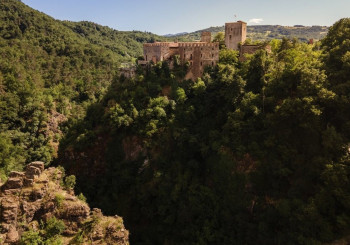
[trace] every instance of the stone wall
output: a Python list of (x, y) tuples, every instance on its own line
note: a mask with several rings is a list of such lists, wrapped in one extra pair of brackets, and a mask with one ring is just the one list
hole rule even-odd
[(240, 51), (240, 61), (245, 61), (246, 58), (245, 57), (246, 54), (253, 54), (257, 51), (263, 49), (267, 51), (265, 52), (271, 53), (271, 46), (269, 45), (263, 46), (265, 45), (252, 45), (244, 44), (246, 45), (242, 45)]
[(202, 76), (205, 66), (215, 66), (219, 60), (219, 43), (209, 43), (199, 42), (195, 43), (191, 42), (184, 42), (179, 44), (179, 51), (180, 59), (183, 64), (189, 61), (190, 65), (190, 69), (187, 75), (186, 74), (186, 79), (195, 79)]
[[(219, 43), (203, 42), (180, 42), (178, 43), (162, 42), (160, 43), (150, 43), (144, 44), (144, 58), (146, 63), (152, 61), (155, 63), (161, 61), (168, 60), (175, 55), (179, 55), (181, 63), (184, 64), (188, 61), (190, 64), (190, 68), (188, 73), (185, 79), (195, 79), (201, 76), (204, 70), (205, 66), (215, 66), (219, 60)], [(203, 38), (207, 40), (211, 39), (211, 35), (209, 31), (209, 34), (204, 34)]]
[(240, 21), (236, 22), (230, 23), (225, 23), (225, 42), (226, 46), (228, 49), (239, 50), (238, 44), (240, 43), (244, 43), (246, 39), (247, 27), (247, 23)]
[(152, 61), (155, 63), (169, 59), (175, 53), (178, 46), (178, 43), (168, 42), (160, 42), (158, 43), (148, 43), (144, 44), (144, 57), (145, 61), (149, 62)]

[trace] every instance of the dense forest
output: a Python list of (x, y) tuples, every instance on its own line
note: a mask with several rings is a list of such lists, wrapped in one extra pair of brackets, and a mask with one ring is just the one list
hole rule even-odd
[(314, 45), (287, 39), (271, 41), (272, 54), (260, 51), (251, 56), (243, 63), (238, 61), (238, 53), (222, 48), (218, 66), (212, 69), (208, 68), (203, 77), (195, 81), (182, 80), (186, 67), (176, 66), (171, 70), (166, 62), (154, 64), (145, 71), (141, 69), (136, 77), (130, 80), (124, 78), (114, 81), (103, 99), (89, 108), (86, 117), (72, 126), (66, 136), (61, 142), (58, 163), (64, 165), (69, 173), (77, 174), (78, 189), (84, 193), (91, 204), (100, 207), (109, 214), (118, 213), (124, 217), (126, 226), (131, 230), (131, 244), (323, 244), (349, 234), (350, 222), (349, 143), (350, 138), (349, 111), (350, 107), (349, 56), (350, 19), (342, 19), (329, 29), (329, 33), (321, 42)]
[(68, 125), (73, 121), (84, 116), (89, 105), (100, 100), (113, 80), (117, 78), (118, 67), (121, 62), (130, 61), (142, 54), (142, 43), (165, 40), (153, 34), (140, 32), (121, 32), (89, 22), (61, 22), (30, 8), (17, 0), (2, 0), (0, 6), (0, 153), (0, 178), (5, 179), (10, 170), (20, 170), (24, 164), (34, 160), (42, 160), (48, 163), (56, 156), (58, 143), (66, 128), (64, 121)]
[(117, 74), (120, 62), (133, 60), (142, 53), (142, 43), (165, 39), (149, 33), (137, 32), (121, 32), (89, 22), (77, 22), (57, 21), (15, 0), (2, 0), (0, 10), (0, 177), (3, 181), (11, 170), (21, 170), (24, 165), (34, 160), (42, 160), (48, 164), (64, 166), (67, 173), (76, 175), (76, 192), (83, 192), (91, 206), (101, 208), (104, 213), (122, 215), (132, 244), (325, 244), (349, 235), (350, 230), (350, 19), (341, 19), (328, 29), (328, 35), (312, 46), (294, 39), (270, 40), (272, 52), (258, 51), (240, 63), (237, 52), (221, 48), (219, 65), (207, 69), (202, 78), (195, 81), (184, 80), (187, 66), (175, 62), (173, 70), (166, 61), (155, 64), (145, 69), (138, 67), (136, 76), (130, 80)]

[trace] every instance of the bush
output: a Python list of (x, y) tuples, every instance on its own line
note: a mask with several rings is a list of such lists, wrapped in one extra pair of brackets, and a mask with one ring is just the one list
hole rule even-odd
[(65, 227), (64, 222), (54, 217), (53, 217), (49, 219), (48, 219), (45, 225), (44, 224), (44, 229), (45, 237), (48, 239), (50, 239), (59, 235), (65, 230)]
[(73, 175), (69, 175), (71, 176), (67, 176), (65, 179), (64, 184), (64, 188), (68, 190), (74, 189), (76, 182), (76, 177)]
[(39, 245), (43, 243), (43, 240), (39, 233), (32, 230), (30, 230), (28, 231), (23, 233), (21, 237), (20, 244), (21, 245)]

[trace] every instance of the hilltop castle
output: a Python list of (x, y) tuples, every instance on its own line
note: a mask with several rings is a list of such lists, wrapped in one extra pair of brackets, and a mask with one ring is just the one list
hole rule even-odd
[[(139, 65), (144, 65), (148, 64), (152, 61), (154, 63), (161, 61), (170, 60), (174, 55), (178, 55), (182, 64), (189, 62), (190, 66), (189, 70), (186, 76), (186, 79), (195, 79), (202, 76), (205, 66), (215, 66), (219, 60), (219, 43), (211, 41), (211, 32), (201, 32), (201, 40), (196, 42), (165, 42), (145, 43), (143, 47), (144, 55), (144, 60), (139, 61)], [(225, 44), (228, 49), (240, 51), (240, 60), (244, 60), (244, 54), (249, 53), (253, 53), (259, 49), (261, 49), (261, 46), (255, 45), (245, 45), (244, 43), (246, 39), (247, 29), (247, 23), (241, 21), (230, 23), (225, 23)]]

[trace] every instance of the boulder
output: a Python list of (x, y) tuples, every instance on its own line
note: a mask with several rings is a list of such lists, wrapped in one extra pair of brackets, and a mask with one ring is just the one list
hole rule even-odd
[(2, 186), (3, 190), (16, 189), (22, 188), (23, 186), (23, 179), (21, 178), (9, 178), (6, 183)]

